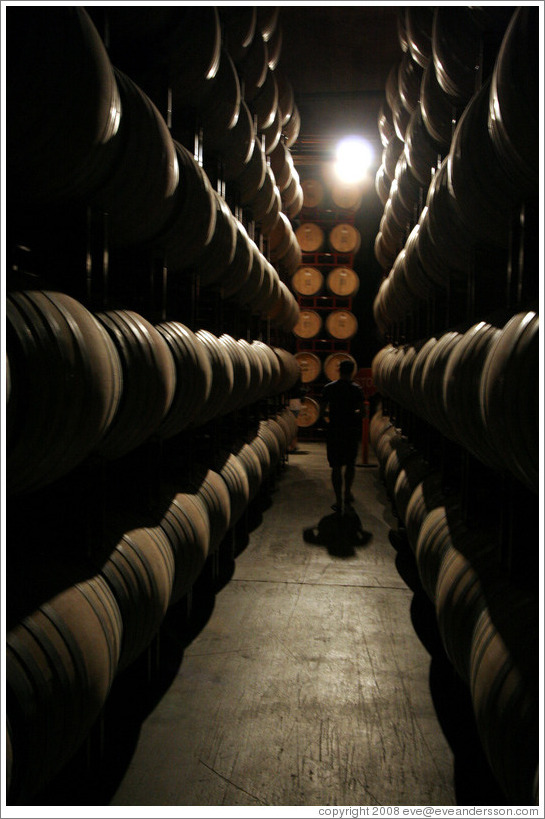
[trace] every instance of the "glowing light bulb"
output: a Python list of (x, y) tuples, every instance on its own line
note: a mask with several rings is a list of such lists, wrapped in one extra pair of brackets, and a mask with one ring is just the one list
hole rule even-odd
[(340, 181), (346, 184), (356, 184), (362, 181), (366, 176), (373, 159), (373, 151), (370, 145), (365, 139), (353, 136), (345, 138), (337, 145), (336, 156), (335, 172)]

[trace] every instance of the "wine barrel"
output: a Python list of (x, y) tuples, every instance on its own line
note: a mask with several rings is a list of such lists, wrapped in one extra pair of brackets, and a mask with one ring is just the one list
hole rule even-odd
[(303, 208), (316, 208), (320, 206), (324, 200), (325, 192), (324, 186), (319, 179), (310, 178), (302, 180), (301, 184), (303, 190)]
[(161, 43), (158, 53), (162, 54), (168, 80), (171, 89), (173, 105), (177, 107), (199, 107), (203, 90), (209, 80), (213, 79), (219, 70), (221, 55), (221, 26), (218, 9), (214, 7), (199, 6), (180, 9), (180, 7), (171, 10), (172, 17), (166, 42)]
[(457, 118), (457, 103), (456, 99), (448, 95), (441, 87), (437, 79), (435, 64), (432, 59), (424, 71), (421, 86), (420, 104), (423, 123), (430, 137), (438, 146), (442, 155), (446, 155), (450, 147), (453, 131), (453, 125)]
[(261, 135), (263, 142), (264, 151), (266, 156), (270, 156), (279, 144), (282, 134), (281, 115), (280, 108), (277, 106), (274, 112), (274, 116), (272, 122), (268, 127), (261, 129)]
[(361, 184), (350, 184), (335, 182), (331, 188), (331, 198), (334, 204), (342, 211), (353, 212), (357, 211), (361, 204), (363, 197), (363, 192)]
[(415, 487), (407, 504), (405, 515), (405, 527), (409, 544), (413, 552), (415, 553), (422, 525), (431, 510), (445, 505), (446, 498), (440, 473), (435, 470), (428, 474)]
[(334, 310), (327, 314), (325, 325), (330, 336), (339, 339), (349, 339), (356, 335), (358, 328), (358, 322), (356, 317), (351, 311), (345, 310)]
[(179, 171), (176, 150), (167, 125), (153, 102), (133, 80), (118, 69), (114, 69), (121, 102), (121, 116), (118, 130), (114, 138), (119, 144), (116, 160), (106, 180), (93, 193), (91, 201), (94, 206), (108, 213), (109, 231), (109, 240), (112, 246), (121, 247), (137, 245), (155, 238), (164, 228), (174, 211), (177, 201), (175, 196), (179, 180)]
[(298, 217), (302, 210), (304, 202), (304, 196), (301, 184), (299, 183), (296, 188), (296, 191), (292, 202), (284, 206), (284, 210), (287, 216), (293, 221)]
[(265, 396), (275, 395), (283, 389), (282, 383), (284, 378), (282, 363), (274, 350), (270, 345), (258, 340), (252, 340), (252, 345), (261, 356), (262, 360), (267, 360), (269, 373), (267, 390)]
[(339, 369), (341, 362), (346, 361), (352, 362), (353, 366), (351, 377), (354, 378), (357, 371), (357, 363), (353, 356), (345, 352), (337, 352), (329, 355), (324, 359), (323, 369), (326, 376), (329, 381), (333, 381), (339, 379)]
[(10, 79), (6, 89), (6, 112), (10, 125), (6, 133), (7, 188), (10, 200), (26, 205), (77, 199), (84, 201), (109, 179), (120, 148), (117, 136), (120, 124), (121, 104), (116, 78), (105, 47), (88, 13), (83, 7), (36, 8), (12, 7), (7, 11), (6, 22), (10, 43), (5, 66)]
[(218, 473), (224, 481), (229, 493), (231, 512), (230, 524), (232, 528), (241, 518), (249, 503), (250, 497), (250, 488), (248, 474), (240, 459), (233, 453), (222, 450), (217, 452), (213, 460), (213, 467)]
[(303, 351), (295, 354), (295, 356), (301, 372), (301, 379), (302, 383), (309, 383), (315, 380), (320, 375), (322, 368), (321, 362), (318, 356), (313, 353)]
[(375, 181), (375, 190), (381, 202), (384, 206), (388, 200), (390, 188), (392, 180), (388, 176), (384, 164), (381, 164), (376, 172)]
[(98, 453), (107, 459), (117, 458), (135, 449), (152, 435), (159, 426), (171, 406), (175, 391), (176, 374), (173, 357), (167, 343), (151, 323), (135, 312), (126, 310), (116, 310), (95, 314), (109, 334), (117, 350), (123, 370), (123, 388), (119, 407), (109, 428), (96, 447)]
[(203, 501), (193, 492), (175, 492), (166, 498), (163, 507), (158, 514), (160, 528), (165, 532), (174, 555), (175, 572), (170, 604), (178, 603), (190, 589), (202, 570), (209, 552), (211, 532), (209, 519)]
[(319, 420), (320, 414), (320, 408), (318, 403), (315, 399), (305, 396), (301, 402), (301, 407), (296, 419), (298, 427), (307, 428), (313, 426)]
[(357, 253), (361, 245), (361, 236), (359, 230), (349, 223), (338, 223), (330, 231), (328, 235), (329, 244), (332, 249), (340, 253), (353, 254)]
[(329, 292), (338, 296), (352, 296), (356, 295), (359, 289), (359, 278), (353, 269), (345, 267), (336, 267), (327, 275), (326, 284)]
[(417, 107), (420, 101), (420, 95), (424, 68), (414, 60), (409, 50), (403, 54), (398, 69), (398, 89), (400, 98), (407, 111), (412, 114)]
[(210, 392), (204, 405), (199, 412), (198, 418), (193, 422), (200, 425), (205, 424), (213, 418), (222, 416), (225, 412), (230, 403), (234, 385), (234, 370), (231, 358), (223, 345), (221, 345), (218, 338), (208, 330), (201, 329), (196, 332), (196, 337), (202, 342), (209, 358), (211, 370), (211, 385)]
[(203, 133), (203, 144), (206, 150), (217, 155), (220, 160), (224, 179), (228, 182), (235, 180), (244, 170), (250, 161), (253, 152), (255, 139), (253, 119), (252, 115), (245, 100), (241, 98), (239, 115), (235, 124), (221, 135), (214, 135), (208, 130)]
[(437, 166), (442, 146), (433, 140), (424, 124), (421, 107), (419, 105), (412, 114), (406, 131), (404, 151), (410, 168), (414, 176), (427, 193), (432, 177), (432, 169)]
[(279, 358), (280, 362), (282, 376), (279, 384), (277, 388), (278, 392), (287, 392), (296, 384), (300, 377), (300, 368), (294, 355), (290, 352), (282, 348), (275, 346), (273, 350), (276, 356)]
[(226, 49), (221, 48), (219, 66), (216, 75), (207, 81), (197, 105), (203, 128), (203, 134), (206, 133), (210, 144), (214, 145), (223, 140), (227, 132), (235, 126), (239, 116), (242, 97), (240, 84), (237, 71), (233, 61)]
[(199, 284), (205, 287), (218, 284), (234, 259), (237, 245), (237, 226), (233, 215), (225, 200), (220, 194), (213, 190), (212, 194), (215, 210), (214, 231), (210, 239), (202, 249), (195, 264), (195, 268), (198, 278)]
[[(385, 173), (391, 182), (394, 178), (397, 164), (404, 150), (404, 140), (397, 136), (391, 140), (383, 150), (382, 157), (382, 164), (385, 169)], [(410, 116), (407, 112), (407, 123)]]
[(244, 85), (244, 97), (249, 104), (256, 97), (265, 82), (269, 68), (268, 63), (268, 51), (267, 44), (257, 30), (248, 49), (241, 61), (236, 64), (240, 79)]
[(318, 224), (310, 222), (303, 222), (295, 231), (296, 238), (303, 253), (315, 253), (321, 250), (324, 244), (325, 238), (324, 232)]
[(384, 149), (395, 136), (395, 126), (394, 126), (392, 110), (389, 104), (384, 100), (380, 106), (377, 121), (381, 142)]
[(251, 377), (249, 360), (233, 337), (227, 334), (223, 334), (217, 339), (231, 360), (233, 371), (233, 387), (231, 395), (224, 405), (224, 413), (228, 413), (243, 405), (245, 399), (249, 389)]
[(250, 109), (255, 116), (258, 133), (272, 126), (278, 107), (278, 88), (275, 76), (275, 72), (267, 66), (267, 68), (265, 80), (259, 91), (249, 104)]
[(229, 492), (225, 483), (218, 472), (202, 464), (196, 464), (192, 469), (185, 487), (186, 491), (198, 498), (204, 506), (210, 527), (209, 555), (218, 550), (231, 524), (231, 502)]
[(156, 432), (159, 438), (167, 439), (177, 434), (191, 425), (198, 422), (201, 412), (206, 405), (212, 386), (212, 368), (204, 344), (190, 329), (180, 322), (171, 321), (159, 323), (156, 328), (166, 341), (170, 349), (175, 363), (176, 373), (176, 389), (171, 406)]
[(258, 137), (255, 137), (251, 158), (240, 175), (236, 179), (236, 183), (240, 196), (240, 205), (247, 205), (252, 201), (263, 184), (265, 179), (267, 164), (266, 165), (265, 155), (261, 141)]
[(488, 128), (488, 117), (490, 94), (490, 80), (488, 80), (468, 104), (459, 120), (454, 133), (448, 160), (449, 185), (458, 203), (461, 215), (468, 232), (477, 241), (484, 242), (493, 246), (506, 247), (508, 242), (510, 220), (521, 200), (520, 192), (515, 188), (497, 158)]
[(6, 442), (7, 491), (14, 494), (35, 490), (54, 481), (69, 472), (92, 452), (110, 428), (120, 403), (123, 389), (122, 366), (117, 349), (103, 325), (81, 304), (68, 295), (51, 291), (34, 290), (9, 293), (6, 303), (6, 352), (9, 357), (11, 388), (15, 396), (18, 415), (9, 424), (10, 437)]
[(280, 220), (280, 213), (282, 209), (282, 201), (280, 192), (276, 183), (274, 186), (274, 196), (271, 209), (267, 212), (261, 221), (260, 227), (262, 235), (268, 238), (277, 227)]
[(280, 296), (276, 304), (271, 311), (270, 316), (271, 321), (274, 326), (280, 327), (287, 332), (293, 332), (300, 318), (300, 310), (297, 302), (287, 286), (283, 281), (280, 281)]
[(233, 217), (235, 221), (236, 233), (236, 243), (234, 257), (228, 267), (224, 270), (220, 280), (217, 284), (220, 290), (222, 297), (226, 299), (235, 298), (245, 285), (249, 278), (251, 273), (253, 261), (253, 255), (249, 236), (244, 226), (241, 221)]
[(460, 7), (438, 6), (434, 11), (432, 29), (432, 55), (438, 83), (445, 93), (455, 100), (460, 108), (463, 109), (477, 89), (477, 73), (482, 62), (481, 53), (483, 46), (482, 33), (476, 24), (468, 7)]
[(278, 90), (278, 106), (281, 113), (281, 125), (284, 126), (288, 122), (293, 110), (294, 102), (294, 93), (292, 84), (284, 71), (280, 69), (276, 68), (274, 74), (276, 78)]
[(229, 7), (219, 6), (218, 10), (224, 42), (227, 49), (232, 58), (236, 62), (240, 62), (244, 57), (255, 35), (257, 18), (257, 10), (255, 7), (245, 6)]
[(539, 395), (537, 374), (539, 370), (539, 316), (533, 311), (523, 311), (512, 316), (491, 344), (484, 361), (479, 389), (480, 403), (488, 437), (494, 450), (502, 455), (506, 467), (533, 491), (537, 491), (539, 483)]
[(535, 780), (539, 756), (539, 707), (538, 630), (539, 615), (536, 601), (512, 587), (504, 590), (498, 605), (484, 610), (475, 628), (470, 663), (470, 691), (477, 728), (486, 755), (492, 770), (512, 804), (535, 804)]
[(537, 7), (516, 8), (504, 37), (493, 71), (490, 90), (488, 125), (494, 150), (521, 197), (537, 193), (539, 170), (539, 83), (537, 79), (539, 75), (539, 24)]
[(302, 263), (302, 252), (294, 232), (290, 225), (289, 236), (289, 244), (287, 250), (278, 261), (279, 270), (283, 273), (286, 278), (293, 276)]
[(434, 7), (411, 6), (406, 8), (405, 13), (405, 27), (409, 52), (416, 63), (425, 69), (432, 56), (432, 31), (434, 15)]
[(292, 113), (288, 121), (284, 126), (284, 135), (286, 139), (285, 143), (287, 148), (291, 148), (293, 144), (297, 141), (300, 132), (301, 124), (301, 119), (299, 110), (297, 104), (294, 104)]
[(253, 501), (257, 496), (263, 481), (263, 475), (261, 463), (257, 453), (247, 442), (235, 442), (233, 445), (233, 453), (239, 461), (247, 475), (249, 491), (249, 502)]
[(118, 671), (125, 669), (146, 649), (158, 631), (170, 603), (174, 581), (175, 567), (174, 553), (163, 530), (159, 526), (151, 528), (138, 528), (124, 533), (111, 553), (99, 568), (100, 574), (108, 584), (119, 607), (123, 625), (121, 648), (118, 665)]
[(276, 70), (282, 53), (283, 37), (283, 33), (282, 26), (277, 23), (276, 27), (267, 42), (268, 60), (269, 69)]
[(322, 274), (319, 269), (311, 266), (302, 266), (296, 271), (291, 280), (291, 286), (295, 292), (305, 296), (313, 296), (320, 292), (322, 288), (324, 279)]
[(37, 793), (58, 773), (84, 741), (105, 703), (118, 667), (123, 629), (120, 611), (114, 596), (103, 578), (97, 575), (67, 588), (45, 603), (8, 631), (6, 638), (6, 710), (10, 723), (14, 754), (10, 799), (21, 804)]
[(322, 327), (322, 318), (316, 311), (303, 309), (301, 311), (297, 322), (293, 329), (295, 335), (301, 338), (312, 338), (318, 335)]
[(279, 20), (280, 8), (275, 6), (259, 6), (257, 10), (257, 28), (261, 33), (265, 41), (268, 42), (276, 29)]
[(251, 210), (254, 221), (260, 224), (267, 214), (273, 208), (275, 196), (275, 178), (270, 166), (267, 166), (265, 176), (263, 183), (256, 193), (252, 200), (248, 204), (249, 209)]
[(282, 455), (278, 439), (270, 427), (269, 422), (264, 420), (259, 422), (257, 433), (257, 437), (263, 441), (269, 453), (271, 469), (271, 473), (279, 465)]
[(428, 476), (432, 473), (432, 466), (428, 463), (420, 453), (416, 452), (413, 455), (405, 460), (395, 482), (393, 492), (393, 496), (398, 517), (402, 526), (406, 526), (407, 514), (408, 505), (413, 493), (419, 484)]
[(169, 221), (151, 243), (152, 248), (163, 254), (166, 266), (174, 272), (191, 266), (211, 241), (214, 234), (218, 204), (208, 177), (189, 151), (181, 143), (174, 141), (179, 171), (179, 180), (174, 196), (175, 200), (172, 215)]

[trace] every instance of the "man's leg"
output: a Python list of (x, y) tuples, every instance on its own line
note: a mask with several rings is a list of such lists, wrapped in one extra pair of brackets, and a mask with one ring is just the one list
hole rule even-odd
[(351, 462), (345, 466), (344, 485), (344, 492), (345, 506), (351, 506), (352, 502), (354, 499), (351, 491), (355, 475), (355, 463)]
[(336, 502), (335, 506), (337, 507), (335, 511), (342, 511), (342, 469), (339, 465), (332, 468), (331, 474), (331, 478), (336, 498)]

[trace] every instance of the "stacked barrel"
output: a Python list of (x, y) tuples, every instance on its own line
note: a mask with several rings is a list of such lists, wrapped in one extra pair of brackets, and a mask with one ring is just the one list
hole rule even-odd
[(374, 249), (384, 275), (373, 306), (376, 323), (385, 343), (373, 360), (373, 376), (383, 404), (371, 422), (371, 437), (386, 487), (415, 558), (423, 588), (433, 601), (443, 645), (455, 669), (470, 688), (476, 723), (490, 766), (511, 804), (538, 804), (538, 618), (535, 540), (537, 535), (539, 472), (539, 308), (537, 206), (538, 184), (538, 9), (409, 7), (400, 10), (398, 27), (401, 56), (389, 75), (378, 122), (384, 157), (376, 176), (376, 191), (385, 207)]
[(351, 353), (351, 343), (358, 331), (358, 320), (353, 308), (353, 300), (359, 290), (359, 278), (354, 268), (354, 260), (361, 244), (361, 235), (354, 222), (363, 197), (362, 186), (336, 181), (328, 163), (318, 163), (301, 167), (302, 176), (303, 206), (295, 233), (302, 252), (302, 262), (291, 278), (290, 284), (300, 309), (298, 321), (293, 329), (296, 341), (296, 358), (300, 365), (302, 383), (308, 391), (297, 419), (299, 427), (311, 428), (307, 434), (313, 434), (319, 417), (319, 399), (324, 383), (338, 378), (340, 361), (351, 360), (356, 375), (357, 364)]
[(300, 310), (288, 283), (301, 258), (291, 221), (302, 207), (302, 190), (289, 150), (301, 127), (291, 84), (279, 66), (282, 38), (278, 9), (194, 7), (18, 8), (9, 10), (7, 197), (10, 214), (6, 319), (6, 457), (9, 518), (6, 675), (9, 802), (22, 804), (39, 793), (80, 748), (101, 716), (114, 680), (150, 647), (170, 606), (189, 606), (196, 579), (215, 578), (220, 560), (234, 558), (235, 532), (247, 525), (247, 512), (278, 474), (298, 428), (286, 400), (301, 371), (288, 347)]

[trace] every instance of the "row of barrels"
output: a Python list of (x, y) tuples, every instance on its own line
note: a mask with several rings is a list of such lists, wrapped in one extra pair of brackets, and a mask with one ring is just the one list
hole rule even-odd
[[(491, 73), (462, 107), (458, 107), (459, 117), (449, 118), (450, 140), (434, 144), (420, 170), (410, 155), (415, 135), (408, 127), (404, 140), (386, 129), (383, 115), (379, 119), (379, 129), (385, 143), (383, 164), (377, 173), (376, 186), (385, 208), (375, 243), (375, 255), (384, 270), (394, 267), (409, 232), (416, 249), (408, 269), (403, 260), (398, 263), (406, 272), (395, 276), (394, 286), (403, 303), (408, 290), (409, 299), (404, 310), (394, 309), (391, 321), (399, 321), (414, 309), (416, 303), (438, 287), (444, 288), (451, 279), (465, 280), (471, 267), (474, 247), (481, 244), (507, 248), (511, 218), (525, 198), (537, 193), (538, 163), (538, 131), (536, 70), (538, 54), (536, 9), (522, 8), (513, 13), (502, 40)], [(468, 9), (435, 9), (434, 31), (440, 31), (446, 16), (460, 16), (459, 22), (467, 18)], [(436, 63), (430, 62), (425, 70), (420, 87), (420, 104), (410, 117), (425, 121), (421, 110), (425, 97), (425, 75)], [(526, 89), (517, 101), (514, 90), (519, 87)], [(433, 172), (440, 156), (440, 173)], [(411, 59), (406, 51), (403, 61)]]
[(361, 246), (361, 235), (358, 229), (349, 222), (338, 222), (326, 232), (319, 223), (308, 221), (302, 221), (295, 231), (296, 238), (303, 253), (316, 253), (328, 249), (341, 254), (356, 254)]
[[(7, 148), (9, 201), (23, 208), (59, 202), (81, 201), (108, 214), (108, 240), (112, 247), (147, 246), (162, 256), (168, 268), (175, 272), (196, 264), (202, 272), (203, 282), (216, 281), (237, 259), (237, 237), (241, 231), (223, 198), (214, 191), (203, 168), (180, 142), (173, 138), (161, 113), (148, 95), (128, 74), (113, 66), (95, 26), (84, 8), (33, 9), (16, 8), (7, 16), (11, 43), (9, 67), (10, 91), (6, 109), (10, 124)], [(282, 240), (281, 195), (270, 167), (277, 170), (279, 179), (288, 162), (286, 145), (281, 143), (269, 169), (260, 140), (254, 138), (248, 161), (240, 168), (245, 202), (259, 202), (259, 221), (267, 219), (266, 236), (276, 227)], [(290, 245), (292, 253), (291, 268), (295, 269), (299, 262), (294, 235)], [(33, 110), (30, 123), (26, 110)]]
[(355, 296), (358, 292), (360, 283), (358, 275), (351, 267), (340, 266), (330, 269), (325, 276), (318, 268), (307, 265), (301, 265), (291, 277), (290, 285), (293, 292), (301, 296), (315, 296), (321, 294), (324, 290), (332, 296), (347, 297)]
[[(165, 486), (148, 514), (140, 510), (131, 528), (124, 528), (123, 521), (114, 515), (106, 522), (103, 544), (98, 544), (93, 557), (79, 567), (78, 580), (52, 596), (8, 630), (6, 644), (7, 789), (11, 804), (23, 804), (36, 793), (67, 763), (88, 735), (103, 708), (115, 676), (143, 653), (157, 633), (169, 606), (176, 604), (189, 591), (205, 565), (206, 558), (218, 551), (228, 532), (236, 525), (264, 482), (271, 477), (284, 456), (297, 430), (292, 412), (283, 410), (225, 449), (217, 450), (212, 462), (193, 466), (183, 486)], [(57, 571), (55, 565), (43, 566), (44, 573)]]
[(465, 522), (459, 496), (444, 491), (440, 475), (380, 409), (370, 421), (370, 441), (376, 453), (384, 482), (415, 559), (422, 586), (433, 604), (443, 647), (456, 672), (469, 687), (478, 732), (491, 769), (512, 804), (539, 804), (539, 756), (538, 717), (539, 707), (537, 599), (513, 585), (500, 565), (497, 531), (484, 522), (470, 526)]
[(356, 316), (351, 310), (339, 309), (332, 309), (328, 311), (324, 320), (318, 311), (304, 308), (300, 310), (298, 321), (293, 328), (294, 335), (301, 339), (310, 339), (319, 337), (324, 328), (331, 338), (341, 340), (352, 339), (358, 332), (358, 320)]
[[(282, 33), (278, 8), (270, 8), (265, 16), (260, 8), (248, 6), (240, 8), (207, 8), (142, 10), (131, 8), (110, 9), (98, 14), (108, 32), (108, 47), (112, 60), (127, 68), (128, 73), (137, 77), (156, 105), (162, 110), (167, 104), (167, 92), (171, 93), (168, 106), (174, 111), (173, 127), (176, 132), (179, 118), (196, 115), (206, 157), (218, 160), (221, 167), (220, 176), (225, 182), (234, 184), (240, 204), (249, 209), (264, 234), (268, 235), (283, 210), (292, 220), (302, 208), (303, 192), (289, 149), (299, 135), (300, 118), (290, 80), (278, 66), (282, 45)], [(134, 49), (138, 51), (138, 63), (134, 62)]]
[(378, 391), (435, 427), (447, 438), (461, 445), (482, 462), (496, 470), (510, 472), (532, 491), (537, 492), (539, 485), (539, 385), (537, 377), (539, 357), (539, 317), (534, 311), (519, 312), (504, 321), (481, 321), (467, 328), (454, 329), (414, 344), (398, 346), (388, 344), (378, 352), (372, 362), (373, 379)]
[(341, 351), (332, 353), (324, 357), (321, 357), (314, 353), (309, 351), (298, 351), (294, 356), (299, 367), (301, 382), (306, 385), (313, 382), (320, 378), (323, 374), (328, 381), (336, 380), (339, 376), (339, 367), (341, 362), (347, 360), (351, 362), (353, 366), (352, 377), (356, 376), (357, 368), (357, 363), (353, 356), (346, 352)]
[(334, 179), (326, 182), (316, 176), (309, 176), (301, 180), (303, 195), (303, 212), (316, 209), (324, 210), (330, 208), (348, 212), (356, 212), (360, 206), (363, 198), (363, 186), (359, 184), (350, 184)]
[(218, 338), (207, 330), (194, 331), (178, 321), (165, 321), (154, 325), (132, 310), (116, 310), (92, 313), (72, 297), (62, 293), (38, 290), (10, 292), (6, 302), (6, 344), (7, 374), (6, 452), (9, 493), (30, 492), (68, 473), (91, 454), (108, 459), (117, 458), (138, 447), (151, 437), (166, 439), (267, 397), (284, 393), (299, 379), (299, 368), (291, 352), (255, 340), (251, 342), (224, 334)]

